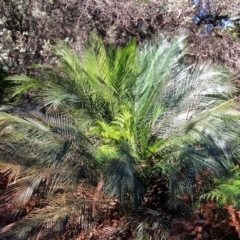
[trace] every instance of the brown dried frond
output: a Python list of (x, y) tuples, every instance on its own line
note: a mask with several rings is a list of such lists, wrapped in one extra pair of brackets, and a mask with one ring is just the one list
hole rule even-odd
[(230, 223), (231, 226), (235, 227), (236, 230), (238, 234), (238, 235), (240, 239), (240, 211), (237, 211), (231, 204), (230, 206), (226, 206), (223, 208), (227, 209), (228, 213), (229, 213)]

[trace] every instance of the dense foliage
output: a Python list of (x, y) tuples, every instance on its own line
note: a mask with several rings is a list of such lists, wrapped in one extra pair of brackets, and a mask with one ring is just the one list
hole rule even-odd
[(203, 0), (124, 0), (120, 1), (98, 0), (1, 0), (0, 8), (0, 239), (144, 239), (240, 239), (239, 126), (239, 76), (222, 65), (228, 66), (239, 72), (240, 66), (240, 30), (239, 1)]
[[(185, 35), (160, 43), (145, 43), (138, 47), (135, 40), (131, 41), (123, 48), (105, 47), (100, 39), (93, 34), (81, 57), (63, 43), (59, 43), (55, 48), (54, 52), (56, 59), (53, 64), (36, 66), (34, 76), (19, 75), (7, 77), (11, 87), (7, 91), (9, 99), (16, 100), (16, 104), (3, 106), (0, 113), (1, 133), (1, 174), (7, 178), (7, 185), (3, 195), (2, 207), (6, 222), (0, 236), (12, 239), (57, 239), (74, 239), (78, 236), (85, 239), (105, 239), (111, 235), (123, 239), (169, 239), (170, 229), (173, 219), (184, 215), (192, 209), (191, 205), (199, 199), (203, 192), (211, 189), (210, 185), (216, 177), (220, 177), (227, 173), (239, 162), (238, 135), (239, 120), (238, 101), (232, 98), (237, 91), (234, 84), (235, 78), (227, 69), (220, 68), (210, 63), (189, 65), (184, 64), (181, 60), (185, 53)], [(110, 231), (100, 229), (107, 219), (115, 219), (117, 215), (122, 218), (121, 224), (112, 226)], [(151, 194), (157, 184), (159, 193)], [(201, 197), (208, 198), (209, 194)]]
[[(190, 32), (190, 36), (188, 39), (188, 44), (191, 50), (187, 57), (191, 61), (211, 59), (217, 62), (223, 63), (235, 68), (239, 69), (239, 58), (240, 54), (239, 35), (239, 22), (227, 29), (223, 29), (215, 25), (209, 20), (197, 25), (193, 21), (203, 10), (205, 18), (219, 18), (226, 16), (232, 19), (238, 18), (240, 1), (202, 0), (198, 1), (182, 0), (156, 0), (152, 1), (130, 0), (115, 1), (99, 0), (95, 0), (91, 1), (87, 0), (51, 0), (47, 1), (43, 0), (1, 0), (0, 5), (0, 64), (10, 72), (25, 73), (29, 71), (28, 66), (34, 63), (50, 63), (52, 59), (50, 53), (52, 48), (56, 43), (57, 39), (61, 39), (72, 44), (75, 49), (80, 53), (91, 31), (95, 31), (103, 38), (106, 43), (112, 43), (118, 46), (126, 44), (132, 37), (136, 38), (138, 42), (155, 38), (158, 39), (171, 37), (182, 32), (186, 27)], [(205, 33), (208, 28), (212, 29), (209, 33)], [(193, 2), (198, 3), (193, 6)]]

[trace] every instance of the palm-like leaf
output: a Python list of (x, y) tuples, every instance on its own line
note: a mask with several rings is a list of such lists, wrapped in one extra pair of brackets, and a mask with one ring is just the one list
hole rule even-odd
[(151, 209), (141, 209), (143, 212), (143, 216), (141, 220), (140, 219), (140, 223), (137, 227), (137, 239), (142, 239), (140, 240), (147, 239), (157, 239), (162, 240), (169, 239), (169, 232), (168, 228), (169, 220), (159, 212)]
[[(72, 210), (71, 203), (67, 208), (62, 206), (53, 207), (52, 204), (65, 196), (66, 202), (73, 201), (79, 180), (79, 170), (86, 169), (88, 165), (93, 163), (90, 159), (91, 145), (89, 141), (79, 130), (75, 125), (73, 119), (59, 112), (55, 113), (43, 114), (37, 110), (25, 110), (20, 106), (11, 114), (0, 112), (0, 130), (1, 142), (0, 147), (1, 157), (0, 161), (1, 173), (8, 177), (9, 182), (6, 190), (2, 198), (2, 207), (5, 203), (5, 210), (14, 216), (18, 216), (21, 220), (12, 225), (11, 231), (8, 231), (10, 226), (1, 230), (2, 236), (9, 236), (13, 235), (21, 239), (26, 239), (28, 235), (38, 231), (39, 235), (43, 231), (49, 232), (50, 228), (48, 221), (57, 229), (53, 230), (59, 233), (60, 229), (56, 226), (61, 223)], [(26, 206), (31, 205), (33, 201), (33, 208), (27, 216), (22, 218), (27, 213), (24, 213)], [(41, 203), (41, 199), (48, 199), (48, 204)], [(87, 220), (85, 220), (79, 225), (84, 225)], [(91, 196), (87, 201), (92, 201)], [(81, 206), (85, 209), (85, 203)], [(34, 209), (34, 205), (40, 207)], [(83, 200), (79, 199), (79, 202)]]
[[(7, 226), (1, 230), (1, 237), (13, 237), (19, 239), (42, 239), (47, 238), (54, 239), (54, 235), (55, 236), (60, 233), (62, 240), (65, 236), (66, 229), (69, 228), (69, 223), (79, 228), (70, 234), (76, 237), (82, 232), (91, 232), (94, 227), (94, 223), (91, 219), (92, 217), (90, 209), (91, 203), (90, 205), (91, 199), (84, 199), (78, 198), (74, 195), (69, 195), (65, 194), (63, 195), (58, 195), (58, 199), (52, 199), (49, 201), (45, 202), (43, 208), (37, 208), (32, 211), (25, 217), (9, 226)], [(69, 233), (74, 230), (74, 226), (69, 232)]]
[(220, 179), (216, 180), (217, 186), (216, 188), (209, 192), (202, 195), (201, 195), (200, 199), (203, 200), (213, 200), (220, 204), (228, 204), (232, 205), (233, 204), (235, 208), (239, 209), (240, 207), (240, 182), (239, 177), (240, 179), (240, 173), (239, 169), (233, 169), (228, 175), (222, 179)]

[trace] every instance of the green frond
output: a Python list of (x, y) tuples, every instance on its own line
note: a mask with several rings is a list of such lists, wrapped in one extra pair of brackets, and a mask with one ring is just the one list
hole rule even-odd
[(132, 41), (124, 48), (118, 48), (116, 49), (112, 47), (108, 50), (106, 50), (101, 40), (95, 36), (91, 40), (89, 45), (86, 47), (84, 57), (81, 59), (66, 47), (61, 45), (56, 48), (55, 53), (60, 60), (59, 66), (75, 95), (78, 96), (81, 102), (100, 120), (106, 119), (104, 114), (108, 113), (108, 117), (113, 118), (118, 111), (120, 105), (127, 99), (133, 99), (133, 86), (135, 86), (136, 80), (139, 73), (137, 62), (136, 63), (137, 53), (136, 42)]
[(91, 148), (89, 140), (80, 132), (73, 119), (61, 113), (51, 114), (43, 114), (36, 110), (25, 111), (18, 108), (17, 112), (14, 109), (12, 114), (8, 114), (4, 112), (0, 112), (0, 132), (1, 142), (0, 146), (1, 160), (0, 158), (1, 171), (8, 179), (9, 183), (3, 197), (8, 205), (16, 214), (31, 201), (35, 194), (39, 194), (39, 188), (45, 185), (45, 196), (49, 197), (60, 191), (72, 189), (76, 189), (76, 185), (78, 176), (78, 172), (81, 167), (88, 164), (90, 154), (86, 154), (87, 150)]
[(217, 181), (218, 183), (217, 187), (215, 188), (211, 191), (200, 196), (200, 200), (209, 200), (216, 201), (219, 205), (224, 205), (228, 204), (233, 205), (237, 208), (240, 209), (240, 183), (239, 176), (240, 178), (240, 173), (239, 169), (233, 169), (230, 173), (229, 175), (224, 178)]
[(33, 77), (26, 76), (22, 75), (20, 75), (15, 76), (10, 76), (4, 79), (7, 81), (10, 81), (11, 84), (14, 84), (14, 87), (9, 87), (6, 91), (8, 94), (9, 98), (13, 98), (17, 97), (16, 102), (20, 100), (22, 96), (23, 96), (29, 91), (38, 89), (45, 88), (38, 80)]
[(105, 183), (105, 191), (109, 196), (118, 198), (123, 205), (123, 206), (128, 207), (130, 211), (135, 207), (137, 207), (141, 202), (143, 198), (144, 190), (145, 187), (141, 181), (138, 177), (139, 176), (138, 171), (134, 164), (135, 164), (135, 159), (129, 153), (129, 149), (122, 149), (122, 151), (118, 153), (120, 158), (111, 159), (109, 163), (106, 164), (106, 168), (104, 169)]
[[(135, 106), (136, 112), (138, 113), (139, 121), (143, 121), (146, 125), (150, 119), (150, 121), (154, 119), (156, 121), (160, 114), (161, 114), (164, 107), (160, 101), (158, 101), (160, 92), (163, 87), (169, 80), (175, 68), (177, 70), (178, 61), (182, 56), (181, 52), (184, 48), (184, 43), (183, 41), (186, 37), (185, 33), (184, 35), (180, 36), (171, 42), (164, 42), (161, 46), (156, 44), (152, 45), (148, 45), (143, 46), (140, 52), (140, 59), (142, 62), (140, 63), (142, 68), (146, 70), (142, 73), (138, 79), (135, 91), (135, 95), (137, 99)], [(153, 112), (153, 109), (156, 104), (159, 106), (158, 111), (156, 108)], [(150, 118), (154, 111), (158, 115)], [(150, 127), (154, 126), (155, 122), (150, 122)], [(148, 117), (145, 121), (142, 117)]]

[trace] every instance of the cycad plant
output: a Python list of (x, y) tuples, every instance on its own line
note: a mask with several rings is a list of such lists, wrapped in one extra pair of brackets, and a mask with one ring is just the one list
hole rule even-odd
[[(9, 90), (9, 97), (21, 102), (11, 113), (1, 112), (1, 160), (2, 170), (8, 178), (9, 182), (5, 195), (5, 203), (8, 210), (13, 206), (20, 220), (2, 229), (2, 236), (16, 236), (21, 240), (28, 235), (44, 237), (54, 235), (54, 231), (49, 233), (50, 228), (58, 232), (62, 232), (66, 220), (70, 217), (73, 210), (90, 226), (89, 219), (82, 211), (88, 207), (94, 208), (96, 199), (78, 198), (79, 193), (76, 186), (82, 181), (79, 171), (87, 180), (89, 189), (97, 183), (96, 173), (104, 174), (100, 185), (108, 199), (115, 199), (122, 207), (122, 214), (130, 214), (143, 204), (146, 188), (151, 189), (152, 179), (157, 178), (166, 182), (168, 200), (165, 204), (172, 209), (180, 209), (186, 198), (193, 202), (197, 194), (195, 186), (198, 177), (204, 175), (206, 179), (203, 189), (212, 178), (228, 172), (238, 160), (238, 120), (237, 101), (231, 97), (235, 94), (234, 79), (227, 69), (214, 66), (210, 63), (187, 65), (183, 63), (182, 58), (185, 53), (184, 34), (169, 42), (155, 43), (146, 43), (138, 47), (135, 41), (131, 41), (123, 48), (105, 47), (99, 38), (93, 36), (86, 48), (83, 57), (79, 57), (73, 50), (61, 43), (55, 48), (56, 62), (51, 66), (36, 66), (34, 76), (11, 76), (6, 79), (14, 85)], [(165, 238), (167, 230), (164, 226), (164, 216), (154, 210), (149, 209), (145, 212), (147, 217), (138, 225), (137, 238)], [(22, 214), (20, 209), (30, 204), (34, 196), (43, 199), (26, 214)], [(22, 102), (24, 97), (27, 101), (28, 109)], [(86, 226), (79, 223), (80, 232)], [(44, 188), (44, 197), (39, 193)], [(63, 199), (58, 203), (57, 198)], [(48, 219), (43, 218), (47, 213)]]

